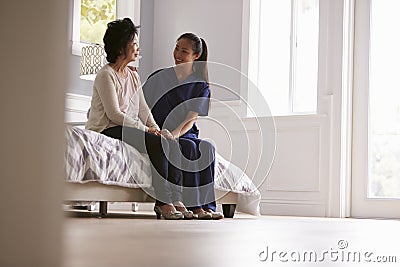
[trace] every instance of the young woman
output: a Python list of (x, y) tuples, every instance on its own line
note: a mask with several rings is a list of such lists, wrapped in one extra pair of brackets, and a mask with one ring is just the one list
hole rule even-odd
[[(161, 131), (156, 123), (144, 98), (138, 74), (127, 67), (128, 63), (135, 61), (139, 54), (138, 29), (129, 18), (108, 23), (106, 32), (103, 39), (108, 63), (97, 74), (94, 84), (90, 111), (88, 120), (86, 124), (86, 129), (97, 131), (110, 137), (122, 140), (136, 148), (142, 153), (148, 153), (152, 166), (152, 179), (157, 201), (154, 209), (157, 214), (157, 218), (174, 219), (191, 218), (193, 213), (187, 211), (181, 201), (182, 197), (181, 187), (182, 181), (182, 172), (168, 162), (169, 155), (175, 155), (179, 153), (179, 145), (161, 136), (171, 134), (166, 130)], [(177, 211), (174, 206), (180, 206), (181, 211)]]
[(176, 66), (157, 71), (151, 75), (144, 85), (144, 95), (152, 110), (153, 115), (157, 123), (171, 132), (164, 135), (171, 140), (178, 140), (183, 156), (179, 167), (183, 172), (183, 203), (201, 219), (223, 219), (222, 213), (216, 211), (214, 184), (215, 151), (213, 145), (209, 142), (199, 139), (199, 130), (196, 124), (197, 117), (208, 115), (211, 94), (208, 82), (207, 60), (208, 54), (206, 42), (193, 33), (185, 33), (178, 38), (173, 54)]

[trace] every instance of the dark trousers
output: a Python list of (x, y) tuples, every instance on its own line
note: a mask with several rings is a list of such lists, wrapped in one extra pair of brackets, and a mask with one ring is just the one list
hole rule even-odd
[(113, 138), (121, 140), (137, 149), (141, 153), (147, 153), (150, 159), (152, 167), (152, 186), (154, 187), (155, 195), (158, 204), (170, 203), (174, 201), (182, 201), (182, 173), (178, 167), (171, 164), (168, 159), (173, 156), (173, 162), (179, 161), (180, 149), (179, 145), (176, 141), (172, 141), (138, 129), (129, 127), (115, 126), (104, 130), (101, 133)]
[(183, 187), (184, 185), (183, 194), (183, 201), (185, 205), (191, 209), (201, 207), (206, 210), (209, 209), (215, 211), (216, 209), (214, 186), (215, 151), (214, 146), (209, 142), (196, 138), (184, 136), (178, 139), (181, 146), (182, 153), (186, 159), (182, 160)]

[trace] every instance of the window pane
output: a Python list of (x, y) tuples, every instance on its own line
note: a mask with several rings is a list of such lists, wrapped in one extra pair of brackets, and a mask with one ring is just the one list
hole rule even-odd
[(396, 0), (371, 0), (371, 30), (370, 53), (370, 82), (369, 101), (370, 114), (369, 137), (370, 150), (369, 159), (370, 163), (369, 192), (369, 197), (385, 197), (400, 198), (400, 91), (398, 87), (399, 81), (399, 73), (398, 62), (400, 62), (400, 35), (397, 25), (400, 25), (400, 17), (398, 13), (400, 9), (400, 1)]
[(295, 72), (293, 74), (293, 112), (316, 112), (317, 102), (317, 89), (318, 67), (318, 49), (319, 27), (319, 0), (298, 0), (295, 10), (296, 14), (295, 46), (294, 67)]
[(116, 14), (116, 0), (81, 0), (81, 8), (80, 31), (80, 41), (87, 43), (94, 43), (103, 44), (102, 38), (103, 38), (106, 28), (108, 22), (115, 20)]
[[(258, 73), (249, 73), (249, 77), (254, 78), (260, 91), (265, 98), (273, 115), (286, 115), (296, 113), (315, 113), (317, 109), (318, 52), (319, 32), (319, 0), (259, 0), (259, 7), (254, 4), (253, 8), (258, 10), (252, 12), (250, 31), (251, 35), (250, 42), (250, 47), (254, 49), (258, 48), (256, 53), (250, 53), (250, 61), (249, 71)], [(249, 96), (250, 105), (257, 106), (258, 102), (250, 91)], [(254, 16), (260, 16), (256, 20)]]
[(290, 55), (290, 40), (291, 18), (291, 0), (261, 0), (260, 5), (261, 13), (260, 11), (259, 69), (259, 76), (258, 87), (266, 99), (273, 115), (284, 114), (288, 114), (289, 85)]

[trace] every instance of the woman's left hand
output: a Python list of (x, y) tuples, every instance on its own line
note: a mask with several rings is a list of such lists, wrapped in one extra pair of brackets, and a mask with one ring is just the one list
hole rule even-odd
[(161, 134), (160, 130), (157, 128), (148, 128), (148, 132), (155, 135), (160, 136)]
[(176, 139), (172, 133), (168, 130), (166, 129), (162, 129), (160, 133), (161, 133), (162, 136), (166, 138), (171, 140), (175, 140)]

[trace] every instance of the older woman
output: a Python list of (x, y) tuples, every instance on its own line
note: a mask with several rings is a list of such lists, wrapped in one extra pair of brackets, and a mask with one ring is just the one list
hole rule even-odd
[[(98, 73), (94, 82), (91, 106), (86, 128), (123, 141), (131, 145), (143, 153), (148, 153), (152, 166), (152, 179), (157, 201), (154, 208), (158, 218), (173, 219), (191, 218), (193, 213), (186, 210), (181, 201), (182, 195), (181, 189), (182, 177), (181, 171), (168, 162), (169, 155), (179, 155), (179, 145), (175, 142), (167, 139), (162, 136), (170, 133), (165, 130), (161, 131), (156, 123), (144, 98), (139, 77), (137, 73), (128, 67), (129, 63), (136, 60), (139, 54), (138, 27), (128, 18), (109, 22), (103, 39), (108, 62)], [(177, 211), (175, 206), (179, 206), (182, 211)]]

